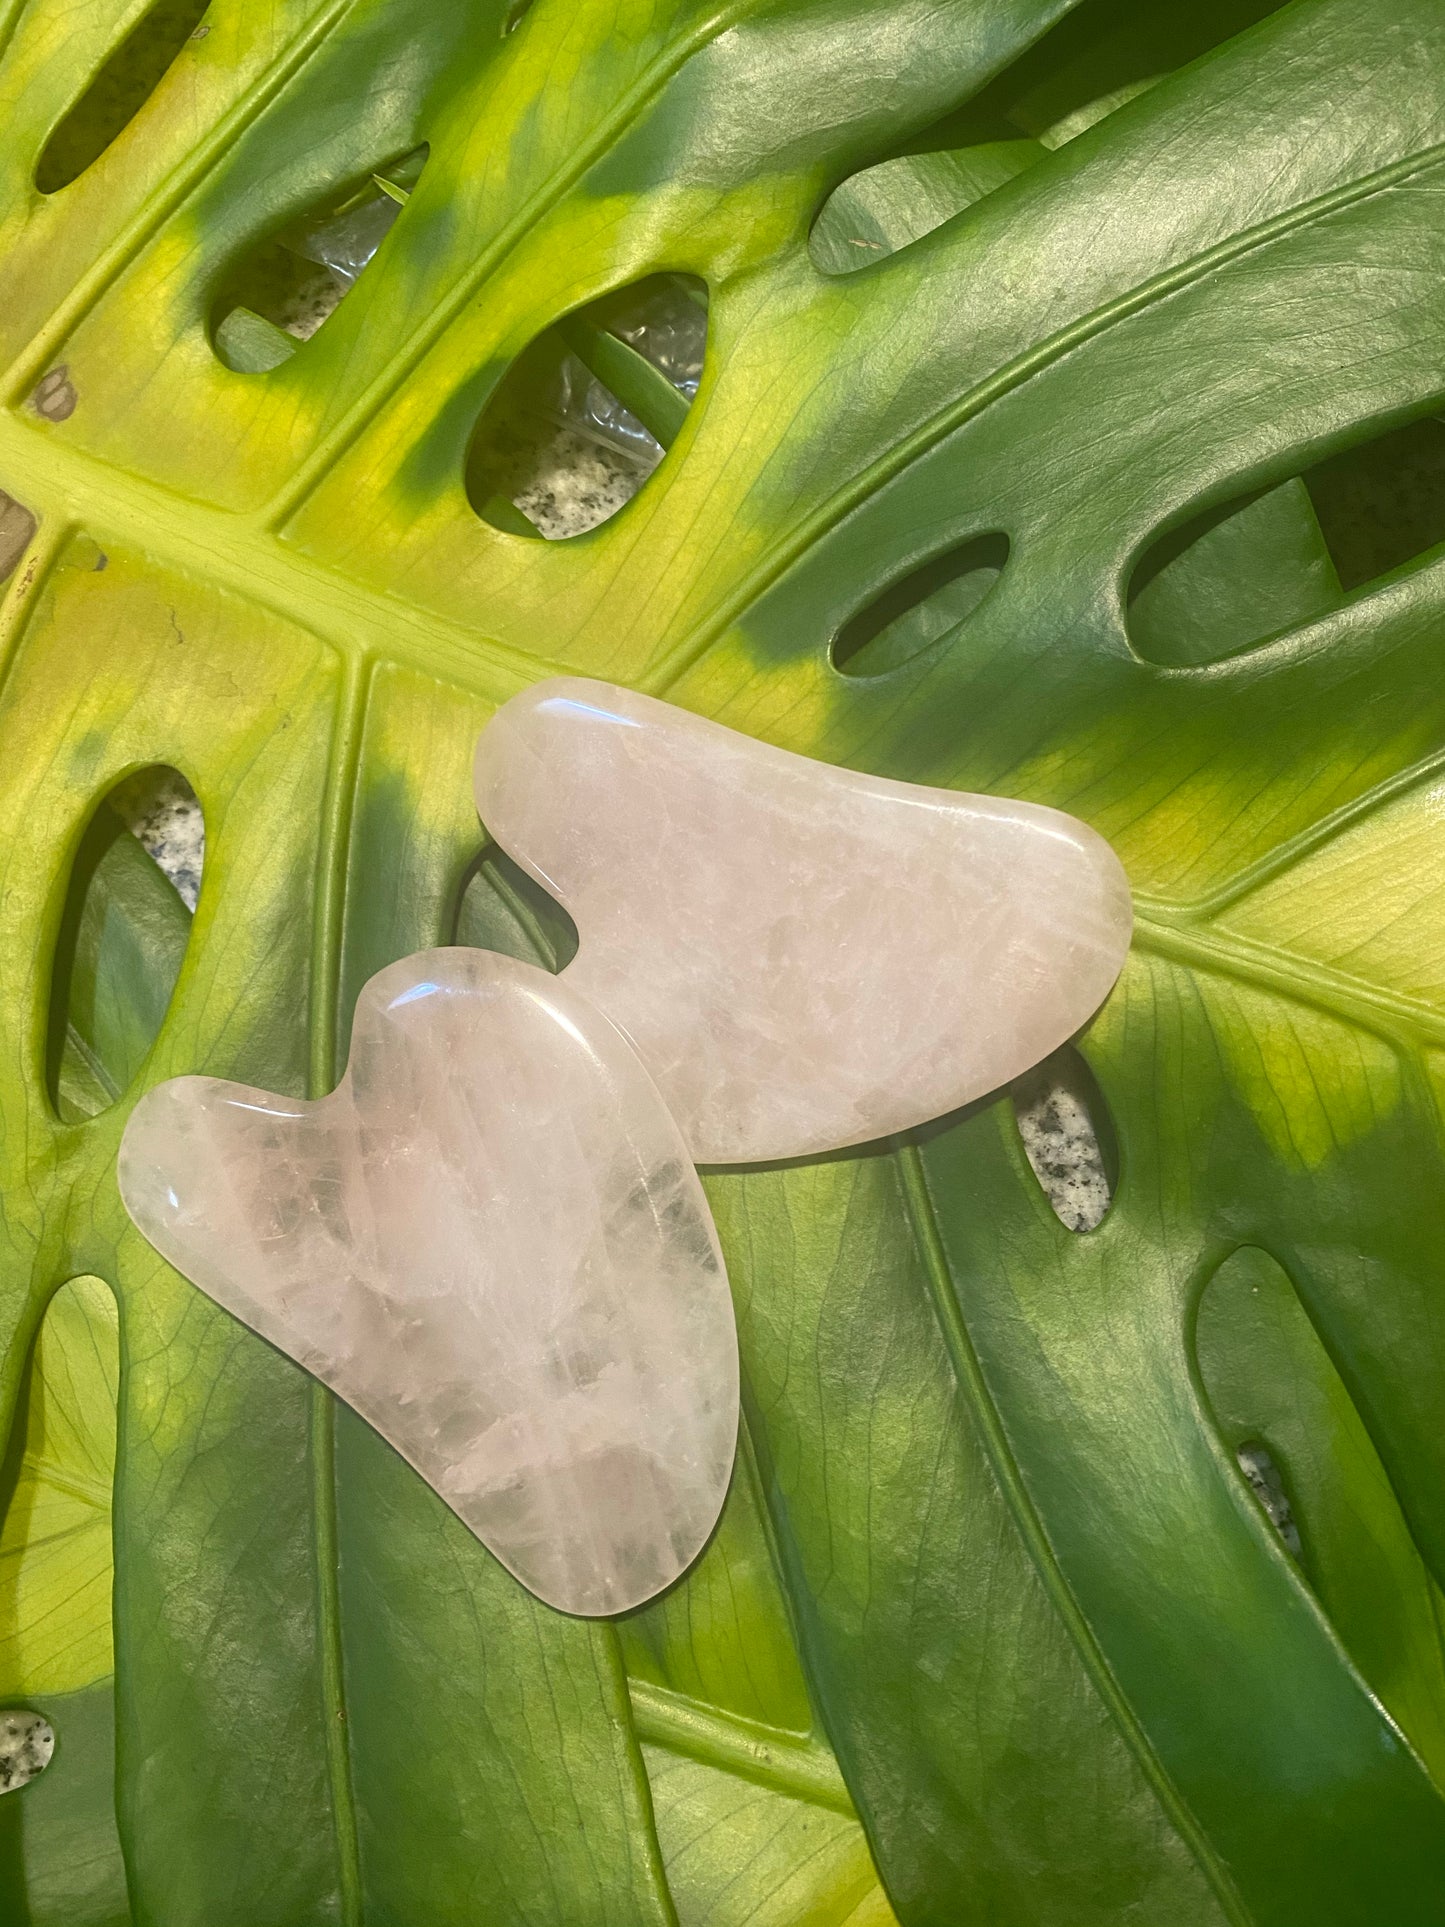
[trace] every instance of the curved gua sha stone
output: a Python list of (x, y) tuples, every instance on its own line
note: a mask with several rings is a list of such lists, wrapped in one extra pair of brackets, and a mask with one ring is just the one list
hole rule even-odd
[(490, 835), (573, 915), (581, 944), (563, 979), (624, 1029), (655, 1078), (699, 1163), (728, 1163), (794, 1157), (855, 1144), (923, 1123), (1006, 1083), (1063, 1043), (1099, 1006), (1121, 970), (1132, 926), (1127, 878), (1108, 844), (1078, 820), (1046, 807), (889, 781), (797, 757), (664, 703), (605, 684), (569, 678), (546, 681), (506, 702), (481, 735), (474, 764), (478, 811)]
[(349, 1069), (332, 1096), (304, 1103), (206, 1077), (184, 1077), (159, 1086), (140, 1101), (125, 1131), (118, 1170), (124, 1204), (144, 1236), (190, 1280), (331, 1387), (388, 1438), (514, 1575), (549, 1604), (583, 1616), (625, 1611), (671, 1583), (700, 1551), (718, 1516), (734, 1460), (739, 1368), (732, 1306), (711, 1217), (684, 1143), (645, 1071), (615, 1027), (545, 972), (480, 950), (424, 951), (372, 977), (358, 1001)]

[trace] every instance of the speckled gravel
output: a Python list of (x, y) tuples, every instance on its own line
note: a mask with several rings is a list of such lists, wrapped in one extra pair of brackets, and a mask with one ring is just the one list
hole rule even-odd
[(1237, 1450), (1236, 1458), (1256, 1497), (1287, 1550), (1297, 1559), (1302, 1553), (1302, 1543), (1278, 1467), (1267, 1449), (1260, 1445), (1244, 1445)]
[(174, 771), (145, 771), (113, 791), (110, 801), (178, 891), (188, 908), (194, 912), (198, 899), (205, 854), (205, 829), (202, 808), (188, 783)]
[(1053, 1060), (1014, 1084), (1013, 1094), (1019, 1131), (1027, 1157), (1055, 1213), (1068, 1229), (1082, 1233), (1095, 1228), (1106, 1216), (1111, 1199), (1109, 1178), (1093, 1120), (1078, 1080), (1070, 1077), (1067, 1063)]
[(548, 433), (539, 433), (532, 448), (518, 450), (516, 463), (509, 473), (511, 498), (547, 540), (563, 540), (606, 522), (635, 495), (662, 455), (660, 447), (651, 461), (612, 448), (559, 424)]
[(40, 1714), (22, 1710), (0, 1711), (0, 1794), (15, 1790), (36, 1778), (49, 1764), (55, 1745), (54, 1730)]

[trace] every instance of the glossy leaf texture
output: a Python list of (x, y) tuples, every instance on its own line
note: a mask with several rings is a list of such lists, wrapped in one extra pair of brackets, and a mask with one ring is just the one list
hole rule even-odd
[[(0, 490), (37, 524), (3, 604), (0, 1140), (8, 1512), (0, 1552), (3, 1611), (63, 1580), (78, 1612), (109, 1577), (93, 1518), (57, 1552), (36, 1528), (71, 1455), (104, 1464), (115, 1398), (113, 1678), (92, 1618), (69, 1669), (21, 1617), (0, 1626), (10, 1695), (54, 1720), (52, 1767), (0, 1806), (0, 1913), (47, 1927), (502, 1927), (1121, 1927), (1445, 1927), (1441, 1580), (1445, 1575), (1442, 790), (1445, 575), (1423, 467), (1377, 453), (1445, 411), (1445, 17), (1436, 0), (1242, 0), (1214, 9), (1131, 0), (457, 0), (216, 0), (108, 146), (63, 187), (34, 185), (49, 136), (145, 13), (141, 0), (7, 0), (3, 36)], [(1113, 1206), (1094, 1231), (1067, 1230), (1032, 1175), (1007, 1094), (897, 1144), (708, 1179), (739, 1310), (747, 1431), (724, 1523), (694, 1571), (659, 1603), (614, 1624), (563, 1619), (527, 1596), (368, 1429), (162, 1265), (125, 1223), (112, 1171), (128, 1105), (155, 1079), (195, 1069), (312, 1096), (335, 1083), (359, 986), (397, 956), (457, 936), (556, 964), (576, 936), (480, 839), (465, 777), (473, 739), (500, 700), (559, 669), (624, 681), (801, 752), (900, 778), (1020, 796), (1073, 811), (1114, 841), (1138, 896), (1138, 944), (1120, 988), (1079, 1044), (1118, 1159)], [(472, 509), (467, 456), (484, 408), (533, 341), (603, 298), (662, 273), (705, 283), (709, 339), (698, 394), (633, 500), (583, 536), (541, 543)], [(179, 770), (206, 811), (206, 882), (188, 935), (133, 855), (93, 869), (111, 972), (78, 1028), (92, 1101), (56, 1108), (55, 959), (96, 809), (135, 770)], [(425, 144), (428, 162), (367, 268), (316, 334), (268, 369), (225, 366), (210, 330), (235, 263)], [(113, 1303), (119, 1370), (72, 1377), (85, 1419), (62, 1441), (54, 1374), (100, 1342)], [(101, 1320), (64, 1338), (48, 1305)], [(1409, 540), (1356, 542), (1370, 517)]]

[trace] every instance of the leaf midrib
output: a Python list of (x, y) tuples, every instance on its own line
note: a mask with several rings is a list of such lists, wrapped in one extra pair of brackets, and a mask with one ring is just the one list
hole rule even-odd
[(811, 1804), (826, 1807), (856, 1820), (857, 1814), (832, 1751), (817, 1742), (731, 1713), (646, 1681), (629, 1678), (628, 1687), (638, 1738), (668, 1751)]
[[(43, 552), (53, 555), (66, 531), (82, 528), (104, 548), (107, 541), (187, 576), (226, 588), (318, 637), (346, 659), (395, 661), (433, 678), (454, 678), (498, 702), (542, 676), (567, 673), (565, 666), (525, 653), (347, 578), (341, 571), (292, 548), (245, 516), (183, 497), (49, 436), (42, 424), (14, 411), (0, 411), (0, 476), (10, 479), (42, 524)], [(44, 575), (22, 570), (14, 580), (33, 595)]]
[(1142, 912), (1136, 907), (1134, 942), (1139, 948), (1207, 974), (1227, 976), (1265, 992), (1287, 996), (1405, 1049), (1445, 1045), (1445, 1013), (1418, 998), (1389, 990), (1290, 951), (1232, 933), (1201, 927), (1189, 919)]
[[(364, 1912), (358, 1828), (346, 1713), (335, 1451), (336, 1396), (315, 1381), (310, 1388), (309, 1456), (312, 1487), (311, 1527), (317, 1579), (317, 1610), (328, 1783), (336, 1844), (342, 1927), (362, 1927)], [(333, 1089), (338, 1077), (337, 1021), (347, 869), (359, 765), (371, 679), (370, 664), (353, 656), (345, 668), (328, 758), (327, 783), (318, 845), (308, 1016), (308, 1096), (317, 1099)]]

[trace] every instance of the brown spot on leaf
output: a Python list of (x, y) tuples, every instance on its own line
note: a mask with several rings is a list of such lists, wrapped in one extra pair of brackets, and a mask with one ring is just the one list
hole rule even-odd
[(36, 520), (33, 514), (20, 503), (0, 490), (0, 581), (6, 579), (16, 567), (32, 540), (36, 527)]
[(67, 365), (62, 364), (49, 371), (38, 384), (32, 397), (32, 404), (36, 413), (44, 419), (57, 422), (65, 420), (74, 412), (78, 398), (76, 390), (69, 377)]

